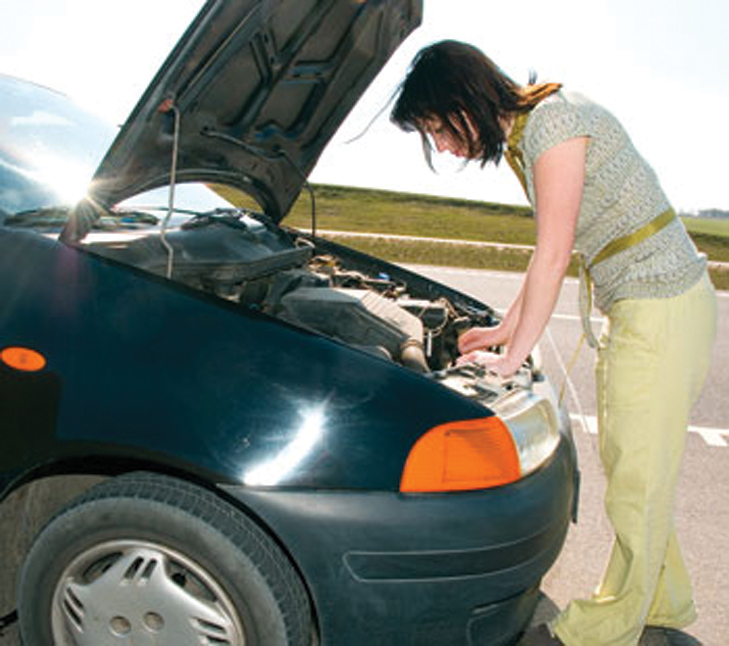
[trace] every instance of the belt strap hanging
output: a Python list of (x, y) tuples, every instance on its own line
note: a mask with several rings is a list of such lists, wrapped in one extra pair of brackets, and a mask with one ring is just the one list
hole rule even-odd
[(529, 112), (523, 112), (516, 115), (510, 132), (507, 141), (507, 146), (504, 152), (504, 156), (520, 183), (529, 200), (526, 178), (524, 170), (524, 162), (522, 153), (518, 146), (520, 141), (529, 116)]

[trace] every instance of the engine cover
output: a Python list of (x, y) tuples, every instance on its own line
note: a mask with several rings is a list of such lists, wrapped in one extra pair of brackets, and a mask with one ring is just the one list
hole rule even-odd
[(413, 345), (423, 346), (423, 327), (421, 321), (391, 300), (369, 290), (310, 287), (303, 287), (286, 294), (279, 303), (279, 315), (290, 322), (310, 328), (353, 345), (384, 348), (392, 357), (400, 359), (404, 350)]

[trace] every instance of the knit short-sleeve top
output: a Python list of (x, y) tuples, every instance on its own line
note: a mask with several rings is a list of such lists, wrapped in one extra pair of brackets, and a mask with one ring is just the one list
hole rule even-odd
[[(671, 207), (654, 171), (638, 152), (618, 120), (605, 108), (576, 93), (559, 91), (539, 103), (529, 114), (519, 145), (523, 156), (528, 197), (534, 206), (533, 167), (540, 155), (553, 146), (575, 137), (588, 137), (583, 197), (576, 230), (575, 251), (582, 253), (588, 264), (611, 241), (640, 228)], [(678, 295), (696, 283), (706, 269), (706, 257), (698, 252), (679, 218), (675, 218), (671, 223), (645, 240), (592, 266), (590, 271), (595, 290), (596, 305), (606, 313), (615, 301), (626, 298), (660, 298)]]

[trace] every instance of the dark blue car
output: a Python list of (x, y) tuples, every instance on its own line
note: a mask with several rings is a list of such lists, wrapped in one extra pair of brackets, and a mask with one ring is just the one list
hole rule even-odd
[(489, 306), (402, 268), (281, 224), (329, 139), (393, 51), (421, 20), (418, 0), (212, 0), (204, 6), (118, 134), (52, 90), (0, 76), (0, 331), (0, 493), (4, 499), (37, 481), (83, 474), (101, 481), (55, 512), (24, 556), (16, 597), (20, 628), (26, 646), (143, 644), (192, 645), (499, 645), (513, 642), (531, 618), (541, 578), (558, 556), (576, 505), (577, 468), (568, 423), (547, 380), (531, 358), (512, 379), (502, 380), (478, 366), (456, 366), (458, 334), (472, 325), (494, 325), (499, 317)]

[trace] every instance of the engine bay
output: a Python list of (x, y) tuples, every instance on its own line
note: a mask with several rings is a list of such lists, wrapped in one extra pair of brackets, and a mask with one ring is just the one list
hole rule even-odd
[(164, 233), (87, 239), (84, 247), (97, 254), (163, 276), (191, 287), (307, 329), (431, 377), (469, 397), (488, 404), (506, 390), (529, 385), (534, 374), (528, 365), (507, 381), (477, 365), (456, 366), (458, 335), (472, 326), (493, 326), (500, 320), (492, 309), (459, 293), (410, 272), (332, 242), (268, 222), (264, 216), (237, 209), (201, 214)]

